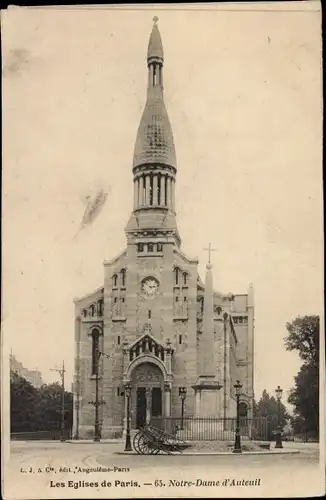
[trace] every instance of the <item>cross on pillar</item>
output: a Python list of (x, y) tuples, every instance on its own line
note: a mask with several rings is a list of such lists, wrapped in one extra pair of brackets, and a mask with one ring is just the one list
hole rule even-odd
[(204, 248), (204, 251), (208, 251), (208, 263), (211, 263), (211, 252), (215, 251), (217, 249), (215, 249), (211, 247), (211, 243), (209, 243), (208, 248)]
[(154, 16), (153, 19), (154, 24), (156, 24), (158, 22), (159, 18), (156, 16)]

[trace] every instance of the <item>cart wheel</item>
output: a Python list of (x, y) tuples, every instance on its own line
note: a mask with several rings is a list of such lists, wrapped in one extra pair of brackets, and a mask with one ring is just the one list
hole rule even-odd
[(143, 454), (141, 455), (147, 454), (147, 449), (148, 447), (144, 436), (142, 435), (141, 435), (138, 441), (138, 446), (139, 454)]
[(146, 455), (151, 454), (151, 448), (148, 442), (145, 438), (146, 437), (142, 436), (139, 442), (139, 449), (141, 454)]
[(142, 436), (140, 432), (137, 432), (134, 437), (133, 442), (133, 447), (135, 451), (139, 454), (140, 454), (139, 446), (139, 442)]

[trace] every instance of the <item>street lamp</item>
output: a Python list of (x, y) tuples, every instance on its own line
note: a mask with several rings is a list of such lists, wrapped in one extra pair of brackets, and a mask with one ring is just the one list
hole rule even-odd
[(97, 358), (95, 378), (95, 401), (89, 401), (89, 404), (92, 404), (95, 408), (95, 412), (94, 435), (94, 442), (99, 442), (101, 438), (100, 424), (99, 419), (99, 407), (107, 403), (103, 400), (99, 401), (99, 360), (101, 356), (102, 355), (108, 358), (109, 358), (109, 355), (98, 350), (97, 354)]
[(184, 387), (180, 387), (179, 390), (179, 396), (181, 399), (181, 430), (183, 430), (184, 414), (184, 405), (186, 397), (187, 391), (188, 390)]
[(281, 401), (283, 390), (282, 390), (279, 385), (275, 391), (278, 404), (278, 425), (276, 435), (276, 441), (275, 448), (283, 448), (282, 440), (281, 436), (282, 432), (281, 425)]
[(236, 424), (235, 439), (235, 443), (233, 451), (233, 453), (242, 453), (241, 443), (240, 436), (240, 390), (241, 392), (242, 385), (239, 380), (237, 380), (235, 385), (234, 386), (236, 393)]
[(131, 385), (129, 382), (125, 384), (125, 395), (127, 399), (127, 421), (126, 436), (125, 447), (125, 451), (132, 451), (131, 441), (130, 432), (130, 403), (131, 389)]

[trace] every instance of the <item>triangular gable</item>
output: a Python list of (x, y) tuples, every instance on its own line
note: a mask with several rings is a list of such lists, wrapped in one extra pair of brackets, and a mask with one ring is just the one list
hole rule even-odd
[(162, 349), (167, 349), (167, 346), (163, 344), (157, 340), (151, 335), (149, 333), (145, 332), (142, 336), (138, 338), (131, 344), (127, 346), (126, 346), (128, 350), (132, 349), (139, 344), (140, 345), (145, 341), (152, 342), (153, 345), (159, 347)]

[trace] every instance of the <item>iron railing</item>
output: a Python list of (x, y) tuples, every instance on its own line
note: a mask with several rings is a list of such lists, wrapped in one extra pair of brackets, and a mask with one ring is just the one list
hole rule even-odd
[[(37, 431), (17, 432), (12, 432), (10, 436), (12, 440), (18, 441), (41, 440), (56, 440), (60, 441), (61, 435), (61, 429), (54, 429), (52, 430)], [(72, 438), (72, 433), (71, 429), (65, 429), (64, 437), (68, 440)]]
[[(236, 418), (225, 418), (177, 417), (151, 417), (151, 424), (161, 429), (165, 432), (184, 440), (195, 441), (210, 441), (214, 440), (223, 441), (231, 441), (235, 439), (236, 422)], [(267, 418), (263, 417), (245, 418), (240, 418), (240, 431), (241, 439), (250, 440), (259, 440), (266, 441), (268, 432), (268, 423)]]

